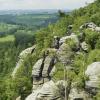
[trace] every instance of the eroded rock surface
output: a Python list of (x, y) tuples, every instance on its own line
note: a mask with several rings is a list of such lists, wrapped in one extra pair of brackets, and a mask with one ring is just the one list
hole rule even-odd
[(86, 76), (90, 77), (89, 78), (88, 82), (87, 80), (86, 82), (86, 86), (89, 87), (95, 87), (95, 88), (99, 87), (100, 83), (100, 62), (95, 62), (93, 63), (88, 66), (86, 71), (85, 72)]
[(69, 100), (93, 100), (88, 96), (90, 95), (83, 90), (79, 90), (76, 88), (72, 88), (69, 95)]
[(12, 73), (12, 77), (14, 78), (17, 71), (22, 65), (24, 61), (24, 60), (29, 54), (33, 53), (36, 47), (37, 46), (33, 46), (24, 50), (20, 53), (18, 59), (19, 57), (17, 64), (16, 62), (16, 67), (14, 69)]
[(51, 80), (52, 81), (49, 81), (43, 84), (44, 85), (40, 88), (36, 88), (38, 89), (35, 91), (26, 98), (26, 100), (61, 100), (61, 99), (60, 95), (58, 91), (59, 91), (59, 89), (55, 83)]

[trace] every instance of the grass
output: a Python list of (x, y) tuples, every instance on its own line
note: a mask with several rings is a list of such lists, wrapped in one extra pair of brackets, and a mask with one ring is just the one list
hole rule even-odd
[(0, 38), (0, 42), (5, 42), (14, 41), (15, 40), (14, 35), (8, 35), (4, 37), (2, 37)]

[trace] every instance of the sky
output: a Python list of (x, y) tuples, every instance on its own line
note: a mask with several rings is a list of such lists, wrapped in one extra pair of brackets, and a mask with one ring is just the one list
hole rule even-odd
[(94, 1), (95, 0), (0, 0), (0, 10), (15, 10), (20, 9), (24, 10), (29, 9), (73, 9), (85, 6), (87, 1), (87, 3), (90, 3)]

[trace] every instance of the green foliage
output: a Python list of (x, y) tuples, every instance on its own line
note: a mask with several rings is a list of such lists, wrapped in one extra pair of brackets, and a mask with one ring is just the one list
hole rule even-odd
[(56, 22), (53, 28), (53, 34), (57, 36), (63, 36), (67, 34), (68, 26), (69, 25), (73, 23), (74, 18), (72, 16), (68, 15), (65, 16), (67, 17), (64, 17), (57, 21), (57, 24)]
[(0, 42), (0, 75), (4, 75), (4, 76), (10, 72), (11, 72), (13, 67), (15, 66), (16, 62), (19, 52), (22, 52), (20, 51), (26, 48), (20, 46), (16, 47), (15, 47), (13, 42)]
[(83, 75), (81, 75), (77, 77), (77, 82), (76, 87), (79, 89), (84, 89), (85, 87), (85, 80)]
[(95, 62), (100, 61), (100, 50), (98, 49), (94, 49), (96, 50), (91, 50), (88, 57), (87, 62), (88, 64), (92, 64), (90, 63)]
[(96, 96), (93, 97), (93, 100), (99, 100), (100, 98), (100, 93), (97, 93)]
[(76, 40), (71, 39), (67, 39), (66, 42), (70, 48), (74, 51), (76, 48), (77, 50), (77, 45), (75, 41)]
[(31, 32), (27, 32), (24, 30), (20, 30), (16, 32), (15, 35), (15, 44), (16, 46), (21, 45), (28, 45), (31, 46), (28, 44), (33, 44), (35, 40), (34, 41), (34, 36)]
[(17, 93), (15, 83), (10, 77), (6, 76), (7, 77), (3, 77), (2, 81), (0, 81), (0, 99), (3, 100), (11, 100), (15, 99), (18, 94)]
[(73, 28), (74, 31), (79, 29), (79, 27), (85, 23), (90, 21), (90, 20), (89, 16), (84, 16), (86, 15), (82, 16), (79, 16), (75, 18)]
[(9, 41), (13, 42), (15, 39), (13, 35), (8, 35), (4, 37), (2, 37), (0, 38), (0, 42), (11, 42)]
[(88, 30), (85, 31), (86, 35), (86, 42), (90, 45), (92, 49), (98, 48), (99, 50), (99, 44), (98, 44), (100, 41), (100, 34), (99, 33)]
[(85, 63), (86, 58), (84, 53), (80, 53), (79, 55), (76, 55), (74, 60), (73, 67), (75, 67), (77, 69), (82, 71), (82, 69), (83, 69), (86, 62)]
[(57, 69), (53, 77), (55, 80), (63, 80), (64, 78), (64, 65), (61, 63), (59, 62), (55, 65)]
[(25, 100), (25, 97), (31, 93), (32, 84), (31, 79), (32, 64), (32, 56), (29, 55), (26, 59), (25, 57), (23, 64), (21, 64), (21, 65), (17, 72), (15, 76), (14, 82), (15, 82), (17, 88), (16, 88), (18, 92), (17, 92), (20, 96), (21, 94), (21, 100)]
[(99, 26), (100, 26), (100, 20), (99, 22), (100, 18), (100, 13), (98, 12), (92, 16), (91, 17), (91, 21), (95, 23)]

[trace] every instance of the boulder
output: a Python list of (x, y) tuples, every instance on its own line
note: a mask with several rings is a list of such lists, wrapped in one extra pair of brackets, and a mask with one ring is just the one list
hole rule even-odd
[(89, 80), (86, 81), (86, 86), (88, 87), (99, 88), (100, 82), (100, 62), (95, 62), (93, 63), (88, 66), (86, 72), (85, 70), (85, 75), (89, 77)]

